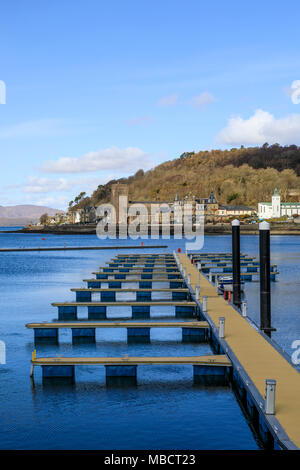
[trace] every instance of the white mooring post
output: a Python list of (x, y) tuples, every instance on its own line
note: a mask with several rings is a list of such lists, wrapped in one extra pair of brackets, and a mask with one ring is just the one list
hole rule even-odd
[(191, 275), (189, 272), (188, 277), (188, 283), (190, 286), (191, 282)]
[(265, 407), (265, 414), (269, 414), (274, 415), (275, 413), (275, 398), (276, 384), (276, 380), (271, 379), (267, 379), (266, 382), (266, 386)]
[(219, 280), (218, 276), (215, 276), (215, 285), (218, 290), (219, 287)]
[(183, 276), (185, 280), (186, 278), (186, 268), (184, 268), (183, 271)]
[(219, 317), (219, 338), (222, 339), (225, 337), (225, 318), (223, 317)]
[(197, 264), (197, 268), (200, 272), (201, 270), (201, 262), (198, 262)]
[(212, 274), (213, 273), (209, 272), (209, 281), (211, 284), (212, 280)]
[(203, 296), (202, 305), (203, 314), (204, 313), (208, 312), (207, 311), (207, 296)]
[(199, 300), (200, 296), (200, 286), (196, 286), (195, 289), (195, 294), (196, 300)]
[(247, 304), (244, 300), (244, 302), (242, 302), (242, 315), (243, 317), (247, 317)]

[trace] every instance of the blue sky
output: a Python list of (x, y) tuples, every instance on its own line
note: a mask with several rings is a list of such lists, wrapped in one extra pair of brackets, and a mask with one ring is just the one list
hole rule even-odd
[(62, 208), (81, 191), (88, 192), (112, 178), (129, 175), (141, 168), (148, 169), (163, 161), (175, 158), (185, 151), (279, 142), (300, 144), (300, 81), (300, 43), (299, 24), (300, 4), (296, 1), (193, 1), (150, 1), (54, 0), (48, 1), (12, 0), (1, 4), (0, 53), (0, 80), (6, 84), (6, 104), (0, 104), (0, 154), (1, 158), (0, 205), (29, 203)]

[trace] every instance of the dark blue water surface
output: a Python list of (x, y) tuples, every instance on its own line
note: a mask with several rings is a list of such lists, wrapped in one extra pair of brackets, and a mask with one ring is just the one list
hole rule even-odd
[[(256, 449), (258, 446), (230, 387), (210, 388), (192, 384), (192, 366), (139, 366), (138, 371), (138, 387), (106, 388), (104, 368), (88, 366), (76, 368), (76, 384), (72, 386), (42, 386), (40, 367), (35, 369), (35, 382), (33, 386), (29, 376), (31, 354), (34, 348), (33, 331), (25, 328), (25, 323), (35, 321), (50, 321), (58, 317), (50, 302), (75, 299), (70, 288), (83, 286), (83, 279), (91, 277), (91, 272), (117, 254), (116, 250), (100, 251), (1, 253), (0, 270), (0, 288), (1, 304), (0, 339), (6, 343), (7, 363), (0, 366), (0, 449)], [(212, 353), (208, 344), (182, 344), (180, 330), (164, 329), (151, 331), (151, 344), (126, 344), (126, 330), (118, 329), (97, 330), (97, 343), (92, 345), (72, 345), (70, 330), (61, 330), (59, 346), (43, 345), (37, 347), (37, 355), (112, 356), (125, 355), (198, 355)], [(299, 237), (272, 237), (272, 262), (278, 263), (280, 274), (277, 282), (272, 284), (272, 300), (273, 324), (278, 330), (273, 337), (290, 355), (292, 341), (300, 338), (300, 325), (298, 308), (300, 263)], [(41, 235), (0, 233), (0, 247), (57, 246), (77, 246), (113, 244), (113, 241), (99, 241), (96, 236), (64, 236), (46, 235), (43, 241)], [(231, 251), (231, 236), (207, 236), (203, 251)], [(258, 282), (249, 282), (246, 286), (249, 315), (258, 322)], [(241, 247), (244, 252), (257, 255), (258, 251), (257, 236), (242, 236)], [(184, 246), (184, 240), (158, 241), (168, 245), (166, 252)], [(119, 240), (118, 244), (140, 244), (140, 241)], [(145, 243), (158, 244), (154, 239)]]

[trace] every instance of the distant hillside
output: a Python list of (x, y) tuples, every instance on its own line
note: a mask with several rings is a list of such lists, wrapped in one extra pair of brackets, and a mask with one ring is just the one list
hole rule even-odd
[(43, 206), (29, 205), (17, 205), (15, 206), (0, 206), (0, 226), (19, 226), (24, 225), (30, 222), (34, 222), (38, 221), (41, 215), (46, 213), (51, 216), (59, 212), (63, 212), (56, 209), (51, 208)]
[(194, 152), (186, 152), (178, 158), (166, 162), (146, 172), (140, 170), (133, 176), (109, 182), (105, 185), (99, 185), (90, 198), (86, 197), (75, 207), (82, 207), (86, 205), (95, 205), (110, 200), (110, 189), (112, 184), (118, 181), (129, 185), (129, 197), (133, 200), (172, 200), (177, 193), (180, 198), (189, 195), (194, 195), (198, 197), (205, 197), (213, 190), (218, 201), (224, 204), (244, 204), (256, 207), (259, 201), (269, 201), (273, 193), (275, 187), (278, 187), (283, 201), (300, 200), (300, 148), (294, 145), (283, 147), (277, 144), (271, 146), (265, 144), (261, 147), (243, 148), (227, 150), (217, 150)]

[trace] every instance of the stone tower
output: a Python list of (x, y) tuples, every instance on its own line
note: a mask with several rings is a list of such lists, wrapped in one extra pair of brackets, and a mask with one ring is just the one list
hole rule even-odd
[(112, 185), (111, 190), (111, 204), (115, 207), (116, 213), (116, 218), (117, 224), (127, 224), (127, 214), (128, 192), (128, 185), (119, 183)]
[(272, 217), (277, 218), (281, 217), (281, 210), (280, 203), (281, 205), (280, 196), (277, 188), (275, 188), (274, 193), (272, 197)]

